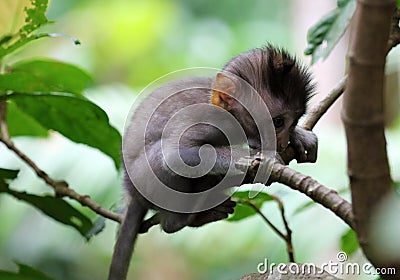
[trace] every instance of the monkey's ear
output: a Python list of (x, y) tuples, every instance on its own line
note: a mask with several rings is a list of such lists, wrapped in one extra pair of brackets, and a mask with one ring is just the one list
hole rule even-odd
[(220, 107), (225, 109), (226, 110), (230, 110), (233, 106), (236, 101), (233, 97), (234, 92), (235, 93), (236, 89), (236, 85), (233, 80), (224, 74), (219, 72), (216, 76), (212, 90), (211, 99), (212, 104)]

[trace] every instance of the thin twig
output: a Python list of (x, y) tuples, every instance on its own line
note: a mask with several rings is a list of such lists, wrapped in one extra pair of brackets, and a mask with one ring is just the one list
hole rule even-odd
[(287, 220), (285, 216), (285, 211), (283, 202), (276, 196), (270, 194), (270, 195), (278, 204), (279, 210), (280, 208), (281, 215), (284, 225), (286, 232), (285, 239), (290, 263), (291, 262), (295, 262), (294, 255), (294, 249), (292, 241), (292, 231), (289, 226)]
[(42, 179), (50, 186), (54, 189), (56, 196), (63, 197), (68, 197), (77, 201), (81, 203), (81, 205), (89, 208), (98, 214), (117, 222), (121, 222), (121, 216), (115, 213), (104, 208), (95, 202), (87, 195), (81, 195), (74, 191), (73, 189), (69, 188), (67, 183), (63, 181), (57, 181), (53, 180), (49, 175), (42, 170), (25, 154), (15, 146), (13, 142), (6, 138), (2, 135), (0, 138), (0, 142), (3, 143), (29, 166), (33, 169), (37, 176)]
[(302, 127), (308, 130), (312, 130), (312, 129), (320, 119), (334, 103), (337, 99), (341, 96), (345, 89), (346, 79), (347, 81), (347, 75), (345, 75), (337, 84), (320, 103), (313, 107), (307, 115), (302, 125)]
[(262, 213), (258, 206), (253, 203), (252, 202), (247, 200), (239, 199), (238, 202), (242, 204), (245, 204), (253, 208), (272, 229), (278, 236), (285, 240), (286, 240), (286, 238), (285, 234), (280, 231), (266, 216)]
[(64, 182), (65, 185), (59, 184), (58, 185), (57, 189), (55, 190), (57, 195), (57, 196), (64, 197), (68, 197), (77, 201), (81, 203), (81, 205), (88, 207), (95, 212), (100, 215), (120, 223), (122, 219), (120, 215), (116, 213), (106, 209), (92, 200), (89, 195), (81, 195), (76, 192), (72, 189), (68, 187), (68, 185)]
[(28, 165), (32, 168), (37, 175), (37, 176), (41, 178), (49, 185), (55, 189), (57, 188), (57, 182), (53, 180), (32, 161), (29, 157), (16, 147), (12, 141), (7, 139), (6, 140), (3, 136), (1, 137), (0, 138), (0, 142), (4, 143), (7, 147), (8, 149), (12, 151)]
[(280, 208), (281, 215), (287, 234), (285, 234), (281, 231), (264, 215), (259, 207), (251, 201), (243, 199), (237, 199), (236, 202), (246, 205), (247, 205), (254, 209), (258, 215), (260, 215), (263, 220), (267, 223), (276, 234), (285, 241), (287, 249), (289, 260), (291, 262), (295, 262), (294, 257), (294, 253), (292, 242), (292, 232), (288, 225), (284, 212), (284, 207), (282, 201), (277, 197), (273, 195), (269, 195), (278, 203), (279, 210)]
[(10, 136), (9, 135), (8, 129), (6, 121), (7, 105), (6, 100), (2, 100), (4, 101), (0, 101), (0, 134), (1, 134), (3, 138), (8, 140)]

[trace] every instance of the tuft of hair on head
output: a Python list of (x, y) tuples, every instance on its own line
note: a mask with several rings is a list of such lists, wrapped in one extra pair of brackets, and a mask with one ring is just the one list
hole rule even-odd
[(225, 65), (223, 69), (241, 78), (251, 85), (257, 92), (261, 93), (266, 92), (273, 97), (281, 100), (286, 103), (305, 105), (314, 94), (315, 85), (312, 81), (312, 77), (307, 67), (299, 63), (297, 59), (281, 48), (277, 48), (270, 44), (260, 48), (256, 48), (239, 55), (235, 57)]
[(282, 48), (276, 48), (269, 44), (264, 49), (267, 53), (267, 71), (263, 72), (266, 73), (265, 82), (268, 86), (270, 93), (276, 97), (282, 99), (286, 102), (295, 99), (302, 99), (306, 104), (310, 98), (314, 95), (315, 85), (312, 80), (312, 76), (307, 67), (301, 64), (297, 59)]

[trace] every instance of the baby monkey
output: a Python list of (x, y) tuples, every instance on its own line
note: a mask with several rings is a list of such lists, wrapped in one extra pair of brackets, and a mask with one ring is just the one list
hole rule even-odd
[[(313, 96), (314, 86), (309, 72), (285, 51), (269, 45), (263, 48), (253, 49), (234, 58), (213, 78), (199, 77), (192, 77), (175, 80), (155, 90), (144, 99), (133, 115), (123, 138), (123, 150), (125, 174), (124, 182), (127, 199), (127, 203), (114, 251), (109, 274), (109, 280), (126, 279), (134, 244), (138, 233), (147, 231), (153, 224), (160, 224), (163, 230), (168, 233), (176, 232), (186, 226), (198, 227), (208, 223), (226, 218), (234, 211), (235, 203), (227, 197), (223, 198), (216, 194), (203, 199), (192, 200), (191, 196), (209, 190), (227, 178), (221, 192), (228, 187), (239, 186), (244, 183), (252, 183), (250, 179), (231, 171), (232, 163), (249, 152), (253, 154), (261, 151), (263, 136), (250, 111), (239, 99), (258, 100), (268, 108), (273, 124), (272, 133), (276, 140), (276, 151), (282, 154), (289, 145), (294, 148), (297, 162), (315, 162), (317, 155), (317, 137), (311, 132), (297, 126), (298, 119), (305, 113), (308, 100)], [(218, 119), (227, 132), (231, 131), (232, 119), (240, 125), (244, 136), (231, 139), (213, 123)], [(191, 170), (190, 176), (175, 171), (172, 166), (180, 160)], [(170, 198), (159, 185), (167, 186), (170, 190), (190, 195)], [(189, 109), (189, 113), (179, 115), (181, 108), (194, 108), (202, 105), (212, 107), (215, 111)], [(222, 201), (209, 209), (201, 208), (209, 198)], [(213, 165), (209, 167), (200, 168), (205, 158), (213, 158)], [(144, 222), (144, 217), (150, 208), (158, 212), (152, 217)], [(243, 84), (250, 85), (253, 90), (242, 94)], [(159, 201), (166, 200), (167, 206), (161, 205), (148, 197)], [(194, 172), (191, 167), (200, 169)]]

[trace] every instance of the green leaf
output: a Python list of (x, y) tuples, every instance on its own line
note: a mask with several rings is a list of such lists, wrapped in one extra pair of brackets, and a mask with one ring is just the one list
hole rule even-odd
[(77, 94), (81, 94), (91, 81), (91, 78), (87, 72), (73, 65), (48, 59), (38, 59), (36, 60), (28, 60), (17, 63), (8, 67), (6, 73), (0, 76), (0, 91), (6, 92), (9, 91), (25, 93), (42, 92), (64, 92)]
[(340, 245), (341, 250), (347, 254), (349, 256), (351, 256), (359, 247), (359, 245), (357, 237), (355, 232), (351, 229), (350, 229), (341, 236)]
[(49, 134), (47, 129), (45, 128), (33, 118), (29, 115), (26, 114), (17, 107), (12, 101), (7, 101), (7, 113), (6, 120), (10, 136), (12, 137), (21, 136), (47, 137)]
[(21, 33), (25, 35), (31, 34), (31, 33), (37, 29), (42, 25), (48, 23), (48, 21), (45, 15), (48, 5), (48, 0), (31, 0), (32, 8), (25, 8), (25, 11), (27, 16), (25, 19), (26, 25), (21, 28)]
[(237, 198), (241, 200), (247, 201), (251, 201), (254, 204), (259, 208), (261, 208), (264, 203), (270, 201), (274, 201), (273, 197), (267, 193), (261, 192), (257, 193), (256, 197), (250, 198), (254, 192), (252, 191), (240, 191), (236, 192), (232, 195), (232, 198)]
[(13, 170), (0, 168), (0, 192), (2, 192), (7, 191), (8, 187), (8, 181), (15, 179), (18, 176), (19, 170)]
[(397, 7), (399, 7), (400, 9), (400, 0), (397, 0)]
[(253, 207), (249, 206), (246, 202), (250, 202), (256, 206), (257, 208), (261, 209), (262, 205), (266, 202), (274, 200), (273, 197), (266, 193), (261, 192), (256, 195), (256, 197), (250, 199), (251, 191), (244, 191), (240, 192), (236, 192), (231, 196), (238, 201), (237, 205), (236, 205), (234, 213), (226, 220), (230, 222), (235, 222), (252, 216), (257, 213)]
[(48, 216), (59, 222), (72, 227), (76, 229), (83, 237), (87, 234), (93, 226), (91, 220), (68, 203), (63, 199), (50, 196), (41, 196), (25, 193), (27, 192), (18, 192), (7, 188), (6, 192), (19, 200), (22, 200), (38, 209)]
[(316, 62), (317, 60), (321, 58), (325, 59), (330, 53), (344, 33), (347, 28), (355, 10), (357, 4), (356, 0), (337, 0), (337, 8), (327, 14), (315, 25), (309, 29), (307, 37), (308, 45), (304, 53), (307, 55), (312, 55), (312, 63)]
[(250, 206), (246, 204), (244, 204), (238, 203), (235, 208), (234, 212), (226, 221), (230, 222), (234, 222), (239, 221), (252, 216), (256, 214), (257, 212)]
[(0, 279), (15, 280), (53, 280), (42, 272), (38, 270), (27, 265), (16, 262), (18, 266), (18, 271), (17, 273), (0, 270)]
[(15, 170), (7, 169), (0, 168), (0, 180), (12, 180), (16, 178), (19, 172), (19, 170)]
[(34, 40), (44, 37), (51, 36), (45, 33), (36, 35), (32, 34), (35, 31), (40, 27), (46, 24), (50, 23), (47, 19), (45, 15), (48, 5), (48, 0), (31, 0), (32, 7), (28, 8), (27, 6), (25, 9), (26, 16), (25, 17), (25, 25), (20, 28), (16, 34), (6, 34), (2, 37), (0, 37), (0, 59), (6, 55), (10, 53), (24, 45)]
[(57, 131), (74, 142), (85, 144), (98, 149), (112, 158), (116, 167), (119, 168), (121, 159), (120, 158), (121, 135), (114, 127), (110, 125), (109, 120), (105, 112), (98, 106), (83, 97), (69, 95), (55, 94), (23, 94), (15, 93), (13, 94), (0, 96), (0, 100), (5, 99), (10, 99), (17, 105), (20, 110), (29, 115), (45, 128)]
[(86, 239), (89, 240), (94, 236), (97, 235), (103, 231), (105, 227), (105, 224), (106, 218), (105, 218), (101, 216), (98, 219), (97, 218), (93, 224), (93, 226), (85, 236)]

